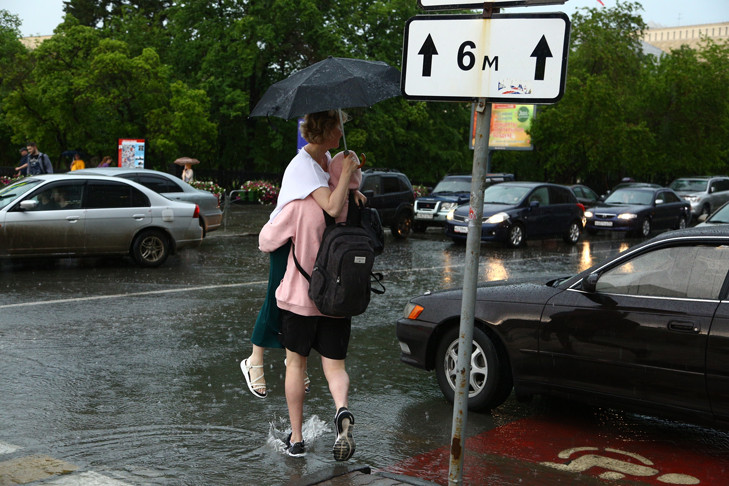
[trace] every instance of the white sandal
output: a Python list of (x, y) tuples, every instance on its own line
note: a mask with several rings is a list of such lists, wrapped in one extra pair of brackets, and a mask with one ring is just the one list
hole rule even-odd
[[(254, 380), (251, 379), (250, 371), (254, 368), (263, 368), (263, 365), (248, 365), (248, 358), (241, 361), (240, 366), (241, 370), (245, 377), (248, 387), (252, 394), (258, 398), (262, 399), (267, 397), (267, 390), (262, 393), (255, 389), (265, 388), (265, 379), (263, 373)], [(257, 382), (262, 382), (261, 385)]]

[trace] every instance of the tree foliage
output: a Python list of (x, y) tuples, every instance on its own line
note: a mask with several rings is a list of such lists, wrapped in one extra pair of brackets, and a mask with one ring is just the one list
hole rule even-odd
[[(32, 137), (51, 155), (76, 147), (101, 156), (114, 151), (118, 137), (146, 138), (150, 166), (161, 168), (182, 154), (197, 157), (206, 167), (255, 172), (281, 173), (295, 152), (297, 122), (277, 119), (252, 119), (247, 116), (271, 84), (329, 55), (386, 61), (396, 67), (401, 63), (404, 22), (420, 12), (413, 0), (377, 0), (370, 2), (319, 0), (186, 0), (64, 0), (65, 20), (56, 30), (55, 36), (31, 52), (18, 43), (18, 19), (0, 9), (0, 155), (13, 165), (18, 154), (11, 148)], [(492, 170), (513, 172), (520, 178), (570, 183), (581, 180), (601, 191), (623, 176), (662, 182), (679, 175), (722, 172), (729, 156), (729, 47), (707, 41), (701, 50), (682, 48), (658, 59), (642, 53), (640, 38), (644, 26), (638, 2), (618, 2), (614, 8), (584, 9), (573, 16), (565, 96), (555, 105), (539, 106), (531, 134), (535, 149), (529, 152), (498, 152), (493, 156)], [(447, 172), (471, 172), (473, 153), (468, 149), (470, 103), (416, 102), (395, 98), (366, 109), (350, 110), (355, 119), (346, 126), (348, 147), (367, 154), (369, 165), (404, 170), (415, 183), (433, 184)]]

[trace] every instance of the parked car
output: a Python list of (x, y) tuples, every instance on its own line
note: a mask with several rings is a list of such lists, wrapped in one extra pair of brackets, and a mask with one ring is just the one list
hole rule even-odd
[(586, 209), (592, 207), (596, 205), (600, 202), (600, 197), (597, 193), (587, 186), (580, 184), (575, 184), (568, 187), (574, 194), (578, 202), (582, 204)]
[(654, 229), (681, 229), (686, 227), (691, 220), (691, 208), (689, 203), (678, 196), (672, 189), (661, 187), (656, 188), (633, 186), (616, 190), (605, 201), (585, 212), (586, 228), (589, 233), (594, 234), (599, 230), (622, 231), (644, 237), (648, 237)]
[[(523, 245), (529, 239), (561, 237), (570, 244), (576, 244), (580, 237), (583, 226), (582, 221), (582, 210), (570, 189), (564, 186), (547, 183), (525, 182), (505, 182), (489, 186), (484, 192), (483, 220), (481, 234), (481, 241), (499, 241), (515, 248)], [(468, 204), (457, 207), (449, 213), (444, 232), (455, 242), (465, 242), (467, 237), (469, 208)]]
[(383, 226), (390, 228), (393, 236), (398, 239), (406, 239), (412, 229), (413, 215), (413, 206), (415, 198), (413, 187), (406, 175), (398, 171), (386, 169), (368, 169), (363, 172), (360, 190), (368, 199), (367, 205), (377, 210)]
[(222, 212), (220, 208), (220, 202), (217, 196), (207, 191), (197, 189), (174, 175), (154, 170), (137, 168), (105, 167), (84, 169), (70, 173), (76, 175), (96, 174), (119, 177), (136, 182), (162, 195), (168, 199), (193, 203), (198, 205), (200, 209), (200, 223), (203, 229), (203, 238), (209, 232), (218, 229), (222, 222)]
[[(437, 184), (428, 196), (418, 198), (415, 202), (415, 211), (413, 228), (414, 232), (425, 232), (428, 226), (444, 226), (446, 222), (446, 216), (450, 211), (458, 206), (469, 202), (472, 180), (472, 175), (447, 175)], [(515, 180), (513, 174), (505, 174), (487, 174), (485, 178), (485, 188), (496, 183)]]
[(700, 220), (706, 219), (714, 209), (729, 201), (729, 177), (725, 176), (716, 176), (710, 177), (700, 177), (680, 178), (673, 181), (669, 187), (675, 191), (679, 196), (690, 202), (692, 214)]
[[(729, 420), (729, 306), (726, 302), (729, 265), (729, 227), (696, 228), (663, 233), (575, 276), (551, 280), (543, 284), (489, 284), (477, 288), (468, 404), (471, 410), (485, 410), (500, 406), (513, 389), (518, 399), (537, 394), (562, 394), (604, 405), (629, 407), (646, 414), (656, 410), (679, 413), (692, 419)], [(410, 300), (396, 328), (403, 363), (427, 370), (435, 370), (439, 387), (447, 399), (453, 401), (456, 377), (462, 290), (427, 293)]]
[(199, 207), (191, 203), (172, 201), (133, 181), (94, 175), (49, 174), (25, 178), (0, 190), (0, 257), (71, 257), (113, 255), (130, 255), (137, 264), (147, 267), (157, 267), (179, 249), (198, 247), (203, 239), (199, 219)]

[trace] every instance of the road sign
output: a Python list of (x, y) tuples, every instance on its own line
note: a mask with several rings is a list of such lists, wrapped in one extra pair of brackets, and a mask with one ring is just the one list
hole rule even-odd
[(484, 8), (484, 4), (490, 4), (494, 7), (501, 8), (501, 7), (528, 6), (540, 6), (560, 4), (564, 4), (567, 0), (490, 0), (486, 2), (475, 0), (418, 0), (418, 6), (423, 9), (433, 10), (438, 9), (478, 8)]
[(404, 41), (401, 86), (404, 97), (410, 99), (466, 101), (483, 98), (490, 102), (506, 102), (547, 104), (555, 102), (563, 96), (569, 44), (570, 21), (566, 14), (557, 12), (536, 14), (495, 14), (490, 19), (477, 15), (426, 15), (413, 17), (406, 22)]

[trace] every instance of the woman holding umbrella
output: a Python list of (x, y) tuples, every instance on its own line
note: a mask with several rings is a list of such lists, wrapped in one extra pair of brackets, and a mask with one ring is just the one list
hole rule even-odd
[[(261, 249), (270, 253), (269, 285), (266, 300), (257, 318), (251, 340), (253, 344), (252, 354), (241, 362), (241, 369), (246, 379), (250, 391), (258, 398), (265, 398), (267, 394), (263, 370), (263, 351), (265, 347), (282, 347), (280, 338), (287, 347), (286, 395), (292, 421), (292, 445), (301, 444), (301, 422), (296, 418), (301, 416), (305, 383), (306, 357), (289, 350), (301, 339), (313, 339), (314, 335), (308, 337), (293, 335), (285, 330), (279, 337), (280, 315), (279, 304), (289, 311), (289, 321), (296, 330), (302, 322), (323, 318), (314, 305), (308, 305), (308, 294), (303, 300), (304, 304), (291, 304), (291, 298), (300, 289), (288, 287), (284, 278), (290, 254), (290, 243), (270, 250), (270, 243), (260, 241)], [(300, 226), (302, 222), (293, 220), (287, 209), (285, 220), (278, 220), (279, 215), (288, 204), (306, 200), (312, 202), (335, 218), (340, 216), (347, 200), (351, 176), (360, 165), (355, 153), (337, 155), (342, 159), (342, 173), (335, 187), (330, 188), (328, 171), (332, 158), (328, 150), (338, 148), (342, 134), (342, 130), (337, 109), (307, 115), (301, 127), (302, 136), (308, 143), (291, 161), (285, 171), (277, 205), (260, 234), (270, 233), (273, 227), (278, 234), (291, 230), (291, 226)], [(317, 232), (320, 239), (324, 228), (323, 214), (319, 211), (304, 226)], [(309, 246), (302, 248), (297, 247), (297, 259), (314, 258), (319, 247)], [(341, 366), (336, 366), (333, 379), (339, 383), (345, 382), (347, 390), (349, 382), (341, 359)], [(346, 407), (346, 399), (335, 398), (336, 407)], [(364, 203), (367, 199), (356, 190), (355, 201)], [(347, 341), (349, 325), (338, 322), (336, 327), (347, 330)], [(331, 355), (336, 358), (341, 354), (341, 349)], [(310, 330), (316, 334), (316, 323)], [(340, 391), (339, 396), (346, 396), (346, 391)], [(302, 455), (295, 451), (291, 455)], [(346, 355), (346, 341), (343, 349)]]

